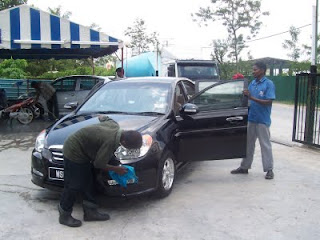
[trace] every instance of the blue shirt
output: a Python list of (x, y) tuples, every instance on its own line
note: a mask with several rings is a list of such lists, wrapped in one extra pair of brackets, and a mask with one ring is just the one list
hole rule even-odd
[[(249, 88), (250, 95), (258, 99), (267, 100), (274, 100), (275, 98), (275, 87), (272, 81), (265, 77), (263, 77), (259, 82), (255, 79), (250, 83)], [(271, 124), (271, 111), (272, 105), (264, 105), (252, 100), (250, 100), (250, 106), (249, 110), (248, 121), (267, 125), (269, 127)]]

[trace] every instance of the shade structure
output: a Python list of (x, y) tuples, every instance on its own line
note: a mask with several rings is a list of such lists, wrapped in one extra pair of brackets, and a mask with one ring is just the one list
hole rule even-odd
[(70, 21), (66, 19), (53, 15), (49, 13), (24, 4), (16, 7), (0, 11), (0, 58), (29, 59), (47, 59), (51, 58), (58, 59), (78, 59), (91, 57), (95, 58), (114, 53), (114, 52), (123, 47), (123, 41), (112, 37), (106, 34)]

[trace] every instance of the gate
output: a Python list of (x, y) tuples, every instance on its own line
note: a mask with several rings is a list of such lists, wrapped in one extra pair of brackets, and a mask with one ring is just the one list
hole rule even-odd
[(292, 141), (298, 142), (320, 148), (320, 83), (320, 74), (310, 73), (304, 73), (296, 75), (295, 98), (294, 118), (293, 129)]

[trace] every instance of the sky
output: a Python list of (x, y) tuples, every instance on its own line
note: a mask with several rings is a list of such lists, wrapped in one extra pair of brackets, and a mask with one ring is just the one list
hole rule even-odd
[[(212, 6), (210, 0), (119, 0), (112, 1), (108, 0), (92, 0), (88, 1), (72, 0), (29, 0), (27, 3), (47, 12), (48, 7), (54, 8), (61, 5), (62, 12), (70, 11), (72, 13), (70, 20), (82, 25), (88, 26), (94, 23), (100, 27), (102, 32), (114, 37), (128, 42), (129, 40), (124, 34), (125, 30), (132, 25), (137, 18), (141, 18), (145, 21), (148, 33), (156, 31), (159, 35), (160, 43), (165, 46), (168, 42), (167, 50), (179, 58), (210, 59), (210, 54), (212, 49), (210, 45), (214, 39), (225, 39), (227, 36), (226, 28), (219, 22), (211, 23), (208, 27), (200, 26), (192, 20), (191, 13), (197, 12), (200, 7)], [(248, 48), (243, 51), (242, 57), (245, 61), (248, 51), (255, 59), (266, 57), (289, 59), (287, 55), (289, 52), (283, 49), (282, 44), (285, 39), (290, 39), (289, 33), (267, 38), (263, 38), (268, 36), (288, 31), (291, 26), (298, 27), (304, 26), (312, 23), (312, 6), (316, 4), (316, 0), (262, 0), (261, 11), (269, 11), (270, 15), (265, 16), (260, 19), (263, 23), (259, 33), (256, 37), (265, 39), (253, 41), (247, 44)], [(299, 44), (306, 44), (311, 46), (311, 40), (312, 28), (311, 25), (300, 29)]]

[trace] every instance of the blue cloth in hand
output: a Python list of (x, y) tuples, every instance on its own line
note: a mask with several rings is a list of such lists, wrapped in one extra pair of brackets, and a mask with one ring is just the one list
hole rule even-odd
[(136, 183), (138, 182), (138, 179), (135, 173), (134, 167), (126, 165), (122, 165), (122, 166), (127, 168), (128, 170), (126, 174), (122, 175), (120, 175), (113, 171), (109, 171), (109, 173), (110, 177), (118, 183), (119, 183), (119, 185), (123, 187), (127, 187), (127, 181), (133, 179), (135, 184)]

